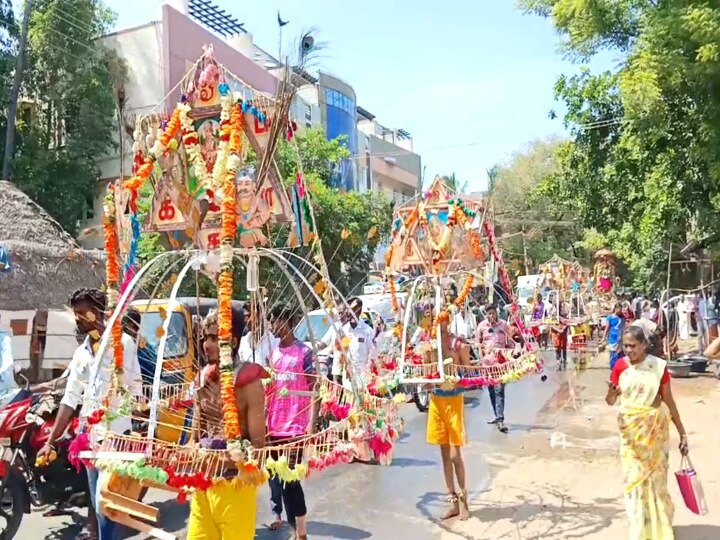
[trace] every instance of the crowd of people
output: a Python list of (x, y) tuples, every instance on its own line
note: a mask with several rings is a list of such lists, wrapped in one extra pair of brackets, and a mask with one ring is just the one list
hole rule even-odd
[[(673, 508), (667, 489), (669, 423), (673, 422), (680, 437), (680, 452), (688, 454), (687, 437), (672, 394), (665, 356), (668, 332), (685, 338), (683, 314), (695, 312), (695, 327), (702, 338), (717, 337), (717, 302), (700, 296), (694, 307), (683, 296), (662, 310), (659, 303), (637, 295), (619, 300), (606, 318), (601, 340), (608, 346), (610, 371), (606, 401), (610, 405), (620, 404), (619, 417), (622, 461), (626, 484), (626, 505), (633, 538), (671, 539)], [(317, 430), (319, 405), (312, 397), (318, 381), (317, 362), (310, 347), (296, 338), (297, 311), (283, 304), (264, 314), (256, 305), (248, 304), (242, 309), (232, 308), (232, 351), (235, 359), (235, 395), (244, 437), (257, 448), (293, 440)], [(113, 352), (109, 347), (98, 363), (94, 361), (106, 325), (106, 295), (95, 289), (80, 289), (69, 299), (79, 332), (84, 336), (61, 380), (65, 390), (49, 441), (37, 455), (49, 456), (89, 392), (98, 397), (107, 393), (112, 375)], [(487, 302), (454, 312), (451, 318), (439, 320), (438, 342), (444, 361), (466, 366), (498, 362), (497, 349), (506, 349), (511, 357), (520, 355), (526, 337), (509, 312)], [(469, 518), (466, 472), (461, 448), (465, 445), (464, 388), (456, 384), (432, 385), (427, 424), (427, 443), (439, 447), (450, 506), (441, 518)], [(193, 495), (188, 526), (188, 539), (254, 538), (257, 488), (249, 483), (239, 489), (227, 483)], [(212, 310), (201, 323), (202, 365), (193, 385), (194, 412), (189, 443), (206, 448), (221, 448), (224, 443), (219, 364), (218, 317)], [(364, 321), (362, 300), (351, 298), (337, 328), (333, 327), (317, 342), (318, 348), (332, 347), (332, 365), (328, 376), (340, 385), (349, 385), (354, 376), (360, 384), (375, 359), (377, 331)], [(307, 506), (301, 481), (283, 482), (275, 476), (269, 480), (274, 530), (284, 527), (283, 511), (296, 539), (307, 538)], [(138, 348), (140, 316), (130, 308), (124, 320), (124, 385), (134, 396), (141, 397), (144, 376), (153, 360), (143, 356)], [(87, 538), (114, 540), (119, 534), (117, 525), (100, 511), (103, 473), (88, 465), (87, 472), (91, 503)], [(505, 384), (487, 386), (492, 415), (489, 423), (505, 434)], [(425, 305), (410, 345), (436, 339), (432, 328), (434, 305)], [(548, 307), (539, 296), (530, 318), (566, 317), (571, 306)], [(559, 365), (567, 360), (567, 330), (552, 329), (551, 333)], [(133, 428), (129, 418), (118, 418), (107, 427), (113, 433), (129, 433)], [(6, 367), (7, 340), (2, 336), (3, 359), (0, 382), (12, 377), (12, 362)], [(301, 451), (289, 458), (291, 468), (304, 460)], [(720, 356), (720, 339), (715, 339), (708, 351), (714, 346)], [(341, 361), (340, 349), (347, 351), (347, 365)], [(262, 385), (271, 372), (276, 373), (269, 385)], [(240, 472), (230, 467), (225, 471), (230, 477)], [(540, 346), (544, 346), (542, 334), (536, 335)], [(436, 354), (431, 346), (424, 354)]]

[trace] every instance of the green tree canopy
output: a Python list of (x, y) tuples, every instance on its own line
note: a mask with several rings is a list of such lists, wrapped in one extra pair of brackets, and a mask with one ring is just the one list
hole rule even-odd
[[(0, 134), (3, 144), (5, 140), (5, 132), (7, 124), (7, 104), (9, 100), (10, 89), (12, 85), (12, 76), (16, 59), (16, 55), (17, 25), (15, 19), (11, 0), (0, 0), (0, 105)], [(3, 153), (0, 151), (0, 168), (2, 167)]]
[(13, 181), (72, 233), (76, 232), (78, 220), (83, 218), (88, 204), (92, 204), (100, 175), (97, 162), (115, 146), (117, 129), (117, 90), (123, 82), (125, 72), (122, 62), (98, 40), (110, 27), (114, 15), (101, 3), (93, 0), (36, 0), (30, 21), (28, 39), (28, 64), (22, 92), (24, 103), (18, 118), (18, 143), (13, 163)]
[(578, 259), (587, 264), (587, 252), (576, 245), (576, 238), (583, 235), (583, 227), (564, 206), (543, 193), (542, 188), (558, 171), (557, 153), (564, 141), (556, 137), (534, 140), (522, 150), (515, 153), (507, 163), (493, 167), (491, 197), (494, 218), (498, 226), (504, 249), (519, 264), (515, 271), (524, 271), (523, 265), (526, 251), (528, 271), (532, 271), (540, 263), (547, 261), (555, 254), (564, 258)]
[(461, 181), (457, 179), (455, 172), (453, 172), (449, 175), (445, 175), (441, 176), (441, 178), (447, 187), (457, 193), (462, 193), (466, 191), (468, 187), (468, 182), (466, 181), (461, 182)]
[(594, 74), (586, 69), (573, 76), (562, 76), (556, 84), (556, 96), (568, 107), (565, 119), (573, 138), (558, 150), (559, 170), (545, 185), (545, 194), (565, 203), (565, 207), (574, 211), (583, 224), (603, 235), (629, 266), (638, 284), (650, 285), (663, 276), (669, 242), (681, 243), (720, 230), (716, 217), (720, 204), (720, 45), (720, 8), (709, 2), (656, 2), (629, 0), (521, 0), (521, 5), (527, 10), (551, 18), (569, 54), (582, 60), (605, 50), (619, 56), (616, 70)]

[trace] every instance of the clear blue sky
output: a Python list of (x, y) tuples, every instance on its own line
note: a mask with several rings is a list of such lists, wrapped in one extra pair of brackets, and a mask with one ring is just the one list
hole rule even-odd
[[(562, 58), (558, 50), (559, 41), (549, 21), (522, 13), (512, 0), (400, 0), (391, 3), (386, 0), (339, 2), (335, 0), (215, 0), (216, 4), (238, 18), (253, 35), (256, 44), (272, 54), (277, 54), (278, 42), (277, 9), (290, 24), (284, 28), (284, 35), (295, 38), (303, 29), (318, 28), (319, 39), (328, 45), (319, 67), (345, 80), (355, 88), (359, 105), (376, 115), (379, 122), (390, 128), (404, 128), (413, 135), (415, 147), (426, 166), (426, 183), (436, 174), (457, 173), (459, 180), (468, 180), (471, 190), (485, 189), (486, 171), (495, 163), (507, 161), (513, 153), (533, 139), (564, 132), (561, 119), (549, 120), (549, 109), (563, 110), (553, 99), (553, 84), (559, 74), (575, 72), (578, 68)], [(159, 18), (161, 0), (105, 0), (118, 14), (117, 29), (138, 25)]]

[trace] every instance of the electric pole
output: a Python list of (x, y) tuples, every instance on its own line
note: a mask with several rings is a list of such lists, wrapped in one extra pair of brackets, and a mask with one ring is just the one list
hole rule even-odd
[(23, 75), (25, 64), (25, 60), (29, 22), (32, 10), (33, 0), (26, 0), (25, 4), (20, 37), (18, 54), (13, 83), (9, 100), (7, 120), (6, 141), (5, 145), (2, 172), (0, 179), (7, 180), (11, 180), (11, 161), (14, 154), (16, 119), (20, 90), (22, 85)]

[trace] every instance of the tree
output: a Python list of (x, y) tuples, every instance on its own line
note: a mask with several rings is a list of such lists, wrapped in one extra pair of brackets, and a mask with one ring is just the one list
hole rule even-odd
[(503, 248), (514, 259), (527, 264), (529, 272), (534, 266), (551, 258), (554, 254), (571, 259), (587, 259), (588, 254), (575, 244), (576, 237), (583, 234), (583, 228), (562, 206), (542, 192), (541, 188), (557, 171), (558, 165), (555, 152), (565, 143), (560, 139), (552, 137), (534, 141), (521, 151), (514, 154), (508, 163), (496, 165), (489, 172), (490, 186), (489, 194), (492, 202), (493, 216), (503, 239)]
[(449, 175), (445, 175), (441, 176), (441, 178), (447, 187), (456, 193), (462, 193), (466, 191), (469, 183), (465, 181), (461, 183), (456, 177), (455, 171)]
[[(18, 30), (13, 11), (11, 0), (0, 0), (0, 101), (3, 105), (0, 109), (0, 140), (4, 145), (7, 122), (7, 112), (6, 105), (9, 100), (10, 89), (12, 85), (12, 78), (16, 57), (16, 45)], [(3, 155), (0, 151), (0, 170), (2, 167)]]
[(664, 278), (669, 243), (683, 243), (720, 230), (716, 217), (720, 204), (720, 46), (720, 8), (701, 2), (665, 2), (558, 0), (523, 0), (520, 5), (532, 12), (551, 18), (563, 40), (563, 49), (576, 59), (586, 59), (603, 50), (622, 54), (616, 70), (592, 75), (589, 70), (557, 80), (556, 95), (568, 107), (565, 120), (573, 139), (558, 150), (559, 170), (545, 185), (545, 194), (565, 203), (565, 207), (574, 210), (583, 224), (601, 233), (630, 268), (638, 285), (648, 286)]
[(344, 142), (344, 136), (331, 140), (327, 139), (323, 129), (306, 129), (295, 137), (295, 144), (280, 144), (277, 153), (277, 161), (285, 180), (294, 181), (297, 168), (297, 155), (300, 155), (302, 169), (308, 178), (319, 180), (327, 186), (332, 186), (332, 180), (339, 164), (344, 160), (350, 157), (350, 152)]
[(18, 144), (13, 165), (15, 182), (69, 231), (74, 233), (94, 195), (100, 175), (97, 161), (116, 146), (117, 120), (117, 90), (124, 80), (124, 67), (116, 54), (103, 46), (97, 39), (107, 32), (113, 20), (112, 12), (95, 0), (36, 0), (29, 29), (28, 65), (22, 93), (26, 106), (18, 118)]

